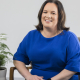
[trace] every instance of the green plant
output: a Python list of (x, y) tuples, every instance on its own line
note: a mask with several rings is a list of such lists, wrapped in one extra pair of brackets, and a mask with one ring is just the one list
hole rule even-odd
[(2, 41), (7, 40), (6, 34), (2, 33), (0, 35), (0, 69), (2, 69), (2, 66), (5, 66), (6, 62), (10, 61), (10, 58), (8, 57), (9, 55), (13, 56), (13, 55), (10, 51), (10, 50), (7, 45)]

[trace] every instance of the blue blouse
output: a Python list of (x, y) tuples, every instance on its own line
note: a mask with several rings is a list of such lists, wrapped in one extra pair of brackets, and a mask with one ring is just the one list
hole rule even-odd
[(36, 30), (31, 30), (24, 38), (20, 44), (18, 48), (16, 53), (14, 55), (13, 60), (17, 60), (22, 62), (26, 64), (27, 65), (29, 65), (31, 61), (33, 69), (31, 70), (31, 74), (41, 76), (43, 76), (45, 80), (47, 80), (49, 78), (53, 77), (58, 74), (64, 69), (67, 69), (68, 70), (77, 72), (78, 73), (74, 75), (68, 80), (78, 80), (78, 75), (80, 71), (80, 46), (79, 41), (77, 37), (73, 32), (69, 31), (63, 30), (63, 32), (62, 32), (56, 36), (49, 38), (44, 37), (39, 31), (35, 29)]

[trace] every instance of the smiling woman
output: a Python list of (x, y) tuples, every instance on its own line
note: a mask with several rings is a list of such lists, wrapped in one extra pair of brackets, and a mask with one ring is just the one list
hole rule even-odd
[[(44, 2), (38, 14), (38, 16), (39, 24), (36, 26), (37, 30), (40, 30), (38, 31), (43, 30), (43, 26), (41, 22), (41, 17), (43, 13), (43, 12), (45, 9), (46, 8), (48, 9), (45, 11), (49, 10), (48, 11), (48, 13), (51, 11), (53, 15), (55, 11), (55, 15), (57, 15), (58, 19), (57, 29), (59, 30), (64, 29), (65, 30), (69, 30), (69, 28), (65, 27), (65, 23), (66, 17), (65, 12), (63, 6), (61, 2), (57, 0), (58, 1), (54, 0), (48, 0), (50, 1), (46, 0), (48, 1)], [(44, 12), (46, 13), (47, 13), (47, 12)], [(53, 5), (52, 6), (52, 4), (53, 4)], [(48, 5), (50, 6), (47, 6)]]
[[(69, 28), (65, 27), (65, 14), (63, 6), (61, 2), (57, 0), (46, 0), (41, 7), (41, 8), (38, 15), (39, 24), (35, 27), (38, 29), (32, 30), (24, 37), (24, 38), (20, 44), (17, 51), (14, 55), (13, 60), (14, 60), (14, 64), (18, 70), (25, 78), (25, 79), (30, 80), (78, 80), (78, 75), (80, 72), (80, 67), (79, 69), (80, 63), (80, 57), (79, 59), (80, 53), (80, 48), (79, 41), (77, 37), (73, 32), (69, 31)], [(31, 73), (26, 69), (25, 65), (29, 65), (30, 63), (32, 64), (32, 68)]]
[[(65, 12), (63, 6), (60, 1), (52, 0), (48, 0), (50, 1), (46, 0), (48, 1), (44, 2), (39, 12), (38, 17), (39, 23), (36, 27), (38, 31), (40, 31), (42, 35), (45, 35), (43, 36), (50, 38), (48, 37), (53, 37), (59, 34), (64, 30), (68, 31), (70, 29), (67, 27), (65, 27), (65, 18), (66, 20)], [(46, 31), (48, 32), (45, 32)]]

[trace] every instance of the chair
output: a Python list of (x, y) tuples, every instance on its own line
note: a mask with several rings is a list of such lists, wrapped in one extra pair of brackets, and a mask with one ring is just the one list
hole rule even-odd
[[(11, 67), (10, 70), (10, 75), (9, 80), (14, 80), (14, 70), (16, 70), (16, 67)], [(31, 65), (30, 67), (26, 67), (28, 70), (29, 72), (29, 69), (32, 69)], [(26, 80), (26, 79), (25, 78), (25, 80)]]
[[(80, 37), (78, 37), (79, 41), (80, 43)], [(79, 80), (80, 80), (80, 74), (79, 76)]]

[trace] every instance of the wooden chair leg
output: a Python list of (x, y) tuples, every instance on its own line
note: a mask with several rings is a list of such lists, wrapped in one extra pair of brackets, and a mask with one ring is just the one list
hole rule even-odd
[(14, 69), (15, 71), (16, 67), (11, 67), (10, 70), (10, 75), (9, 80), (14, 80)]
[(79, 79), (80, 80), (80, 75), (78, 75)]

